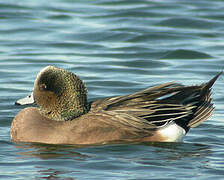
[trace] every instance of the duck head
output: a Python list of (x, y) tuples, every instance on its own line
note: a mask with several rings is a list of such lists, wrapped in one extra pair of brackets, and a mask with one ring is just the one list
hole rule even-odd
[(61, 121), (72, 120), (88, 112), (87, 91), (85, 85), (80, 78), (71, 72), (63, 69), (52, 66), (47, 66), (39, 72), (34, 83), (33, 93), (25, 98), (17, 101), (16, 104), (29, 104), (34, 101), (39, 106), (39, 110), (42, 115), (46, 117), (57, 121)]

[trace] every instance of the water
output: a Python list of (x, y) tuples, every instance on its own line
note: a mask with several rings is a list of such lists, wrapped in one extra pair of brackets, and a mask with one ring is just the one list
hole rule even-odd
[(82, 147), (77, 146), (29, 144), (25, 143), (17, 144), (10, 142), (9, 132), (12, 119), (23, 107), (15, 106), (14, 101), (29, 94), (33, 87), (33, 82), (40, 69), (50, 64), (67, 69), (77, 74), (85, 81), (89, 91), (89, 98), (94, 99), (117, 95), (129, 94), (155, 84), (171, 81), (181, 82), (187, 85), (205, 82), (217, 73), (224, 69), (224, 11), (224, 1), (220, 0), (183, 0), (179, 1), (171, 0), (114, 0), (110, 1), (104, 0), (95, 1), (81, 0), (77, 1), (67, 0), (61, 1), (57, 0), (41, 1), (24, 0), (18, 1), (11, 0), (7, 1), (0, 0), (0, 124), (0, 179), (119, 179), (224, 179), (224, 173), (224, 102), (223, 89), (224, 85), (223, 76), (214, 84), (213, 95), (216, 108), (213, 116), (197, 128), (191, 130), (182, 143), (158, 143), (128, 144)]

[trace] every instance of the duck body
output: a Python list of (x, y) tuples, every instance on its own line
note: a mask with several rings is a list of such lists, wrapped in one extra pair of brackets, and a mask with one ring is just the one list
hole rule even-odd
[[(132, 142), (130, 141), (143, 142), (153, 141), (160, 142), (180, 142), (190, 129), (197, 126), (211, 116), (214, 109), (211, 97), (211, 88), (214, 83), (221, 73), (220, 73), (208, 82), (197, 86), (185, 86), (172, 82), (155, 86), (133, 94), (122, 96), (106, 98), (92, 102), (87, 102), (87, 92), (84, 85), (77, 76), (65, 70), (52, 66), (48, 66), (39, 73), (35, 81), (34, 86), (33, 98), (39, 107), (28, 107), (19, 112), (13, 120), (11, 127), (11, 140), (15, 142), (33, 142), (53, 144), (96, 144), (109, 143), (115, 141), (122, 141)], [(69, 73), (71, 75), (61, 78), (60, 73), (65, 74)], [(20, 104), (25, 100), (19, 100), (16, 104)], [(75, 86), (67, 88), (71, 84)]]

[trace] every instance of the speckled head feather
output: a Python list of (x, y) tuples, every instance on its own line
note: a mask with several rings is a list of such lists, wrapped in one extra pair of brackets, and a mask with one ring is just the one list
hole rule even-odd
[(84, 83), (80, 79), (79, 77), (72, 73), (63, 69), (52, 66), (47, 66), (39, 72), (36, 79), (34, 83), (34, 97), (35, 101), (40, 108), (41, 114), (51, 119), (58, 121), (62, 121), (71, 120), (83, 114), (87, 113), (88, 109), (87, 94), (87, 90)]

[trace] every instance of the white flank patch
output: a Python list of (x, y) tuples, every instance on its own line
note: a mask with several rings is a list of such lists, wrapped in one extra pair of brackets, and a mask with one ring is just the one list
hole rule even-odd
[(177, 125), (177, 124), (173, 122), (169, 124), (159, 130), (159, 133), (166, 138), (164, 142), (180, 142), (182, 141), (184, 136), (185, 136), (186, 132), (183, 128)]

